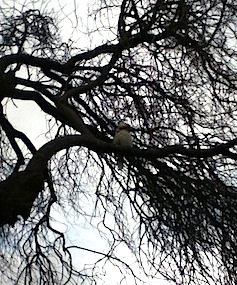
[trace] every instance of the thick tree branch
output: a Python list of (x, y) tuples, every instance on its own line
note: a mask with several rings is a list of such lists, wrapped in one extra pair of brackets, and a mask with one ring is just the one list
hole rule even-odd
[(89, 135), (69, 135), (65, 137), (59, 137), (49, 142), (40, 148), (34, 155), (26, 169), (26, 171), (33, 171), (35, 168), (38, 172), (42, 167), (45, 168), (49, 159), (55, 154), (61, 150), (72, 147), (77, 146), (83, 146), (88, 148), (98, 153), (114, 153), (121, 154), (125, 155), (129, 157), (141, 157), (152, 160), (154, 159), (167, 157), (167, 156), (180, 154), (188, 157), (203, 158), (212, 157), (218, 155), (222, 155), (227, 156), (232, 153), (228, 150), (236, 145), (237, 145), (237, 139), (234, 139), (226, 143), (221, 144), (208, 148), (202, 149), (186, 148), (182, 146), (178, 145), (169, 146), (161, 148), (155, 148), (143, 150), (144, 149), (116, 146), (111, 143), (104, 142)]
[(25, 64), (29, 66), (33, 66), (42, 68), (43, 69), (48, 69), (49, 66), (51, 68), (49, 69), (55, 70), (60, 72), (64, 72), (64, 70), (63, 65), (55, 61), (48, 59), (41, 58), (35, 57), (31, 55), (21, 54), (10, 54), (12, 55), (8, 55), (1, 57), (0, 62), (0, 73), (3, 73), (8, 66), (15, 63), (21, 64)]

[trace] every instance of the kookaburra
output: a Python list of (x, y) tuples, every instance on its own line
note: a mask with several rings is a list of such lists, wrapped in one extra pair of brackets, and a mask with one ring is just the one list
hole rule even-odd
[[(127, 146), (132, 147), (132, 138), (130, 133), (131, 129), (130, 125), (127, 124), (123, 122), (120, 122), (116, 129), (116, 131), (113, 142), (115, 145), (122, 146)], [(118, 156), (118, 168), (121, 170), (123, 167), (123, 158), (122, 156)]]

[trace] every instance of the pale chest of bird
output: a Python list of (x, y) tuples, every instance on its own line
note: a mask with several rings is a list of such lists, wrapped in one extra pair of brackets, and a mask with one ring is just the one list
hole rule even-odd
[(115, 135), (114, 140), (114, 144), (119, 145), (126, 146), (130, 146), (131, 148), (132, 144), (132, 138), (130, 132), (125, 129), (120, 129), (122, 130), (118, 130)]

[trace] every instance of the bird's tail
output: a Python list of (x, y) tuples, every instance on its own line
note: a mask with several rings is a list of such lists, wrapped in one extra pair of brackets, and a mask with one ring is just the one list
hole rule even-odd
[(118, 156), (117, 161), (118, 169), (121, 170), (123, 169), (123, 157), (122, 156)]

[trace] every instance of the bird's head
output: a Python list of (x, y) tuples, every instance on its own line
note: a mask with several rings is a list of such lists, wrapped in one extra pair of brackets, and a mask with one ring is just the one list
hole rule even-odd
[(122, 131), (120, 130), (125, 130), (129, 132), (132, 130), (131, 126), (130, 125), (123, 122), (120, 122), (117, 127), (117, 132)]

